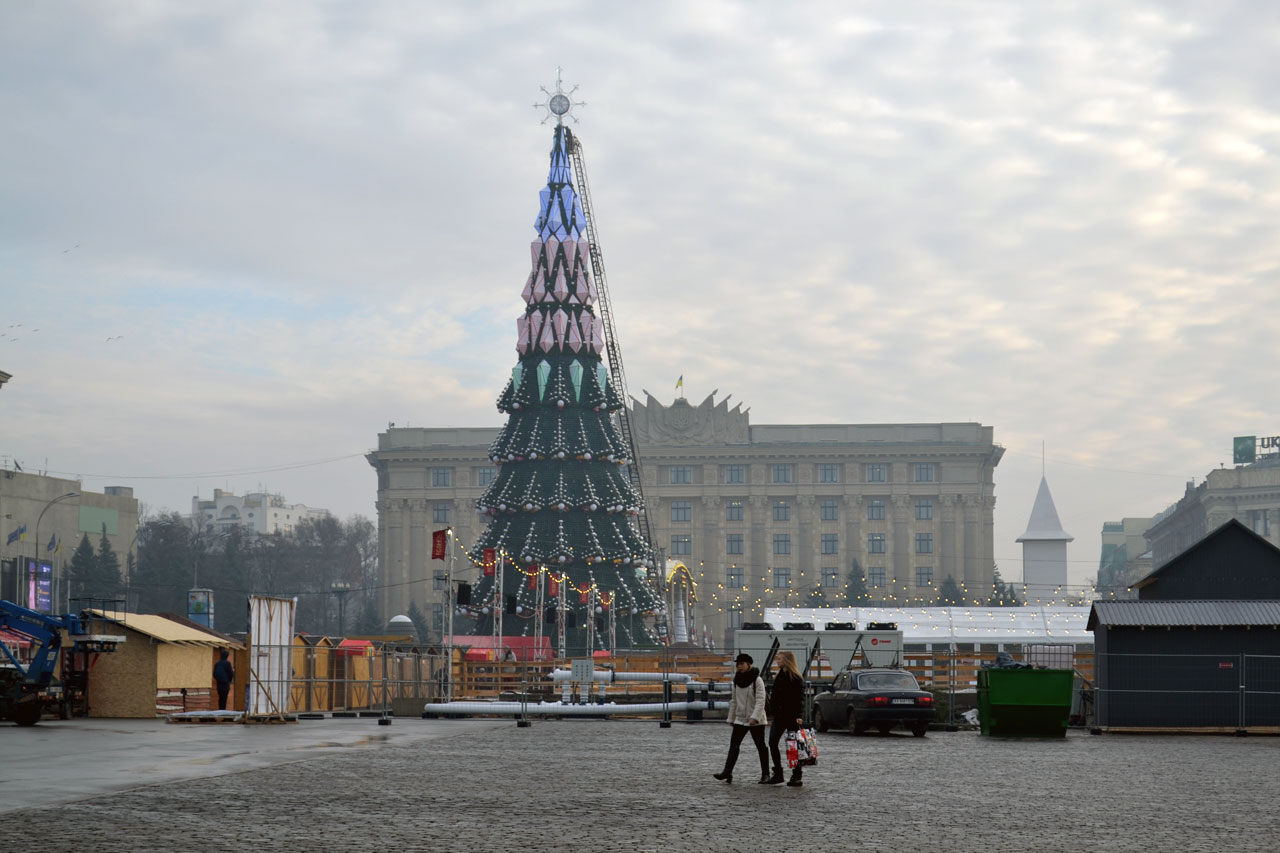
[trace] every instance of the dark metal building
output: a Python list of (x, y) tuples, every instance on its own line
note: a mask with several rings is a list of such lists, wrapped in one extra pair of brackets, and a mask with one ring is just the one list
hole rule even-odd
[(1095, 695), (1095, 722), (1102, 727), (1243, 729), (1280, 726), (1280, 601), (1133, 601), (1095, 602), (1087, 626), (1094, 632), (1097, 687)]
[(1233, 519), (1133, 585), (1140, 595), (1137, 601), (1094, 602), (1087, 626), (1095, 635), (1096, 675), (1095, 722), (1103, 728), (1154, 728), (1234, 730), (1280, 727), (1280, 549)]

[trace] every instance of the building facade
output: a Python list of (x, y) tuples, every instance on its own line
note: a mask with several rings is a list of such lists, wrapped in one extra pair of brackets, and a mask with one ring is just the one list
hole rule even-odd
[(46, 612), (63, 612), (69, 607), (67, 573), (73, 554), (85, 534), (96, 551), (103, 533), (119, 560), (122, 579), (127, 571), (130, 554), (136, 555), (139, 506), (130, 487), (106, 487), (101, 494), (84, 490), (79, 481), (28, 473), (18, 470), (0, 469), (0, 576), (0, 598)]
[(1151, 526), (1152, 518), (1126, 517), (1118, 521), (1104, 521), (1101, 534), (1100, 560), (1096, 584), (1096, 589), (1100, 598), (1128, 599), (1136, 597), (1136, 593), (1129, 589), (1130, 585), (1149, 573), (1152, 567), (1150, 551), (1144, 535)]
[[(710, 634), (721, 647), (732, 646), (732, 629), (761, 618), (765, 608), (805, 604), (819, 590), (827, 600), (842, 600), (851, 572), (861, 573), (872, 601), (890, 604), (935, 603), (938, 586), (949, 576), (976, 601), (990, 596), (993, 570), (993, 472), (1004, 450), (993, 442), (992, 428), (975, 423), (852, 425), (751, 425), (746, 411), (712, 395), (697, 406), (680, 397), (667, 406), (649, 395), (631, 406), (631, 425), (639, 447), (645, 498), (655, 545), (690, 568), (697, 588), (688, 621), (691, 635)], [(379, 435), (378, 448), (366, 456), (379, 477), (377, 505), (384, 615), (405, 612), (413, 601), (428, 614), (436, 631), (443, 626), (447, 604), (446, 562), (431, 560), (431, 533), (451, 527), (454, 580), (475, 580), (476, 571), (462, 553), (485, 528), (473, 504), (497, 471), (488, 454), (498, 429), (391, 428)]]
[(1280, 455), (1268, 455), (1251, 464), (1212, 470), (1198, 486), (1189, 483), (1182, 498), (1153, 519), (1145, 537), (1150, 547), (1152, 564), (1157, 569), (1233, 518), (1271, 543), (1280, 546)]
[(238, 526), (257, 534), (290, 533), (298, 523), (306, 519), (318, 520), (329, 515), (328, 510), (313, 508), (300, 504), (287, 504), (280, 494), (253, 493), (240, 496), (216, 488), (212, 500), (203, 500), (197, 497), (192, 500), (192, 521), (207, 533), (223, 532), (233, 527)]

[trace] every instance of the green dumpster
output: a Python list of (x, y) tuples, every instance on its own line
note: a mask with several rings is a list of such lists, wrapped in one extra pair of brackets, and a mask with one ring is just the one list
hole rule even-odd
[(982, 735), (1008, 737), (1064, 737), (1069, 719), (1074, 681), (1074, 671), (1060, 669), (995, 668), (979, 670), (977, 695)]

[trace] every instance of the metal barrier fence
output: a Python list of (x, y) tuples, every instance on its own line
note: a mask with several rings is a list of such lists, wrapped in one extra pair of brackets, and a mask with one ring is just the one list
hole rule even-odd
[(1280, 728), (1280, 656), (1236, 654), (1107, 654), (1097, 656), (1096, 725), (1107, 728), (1189, 729), (1242, 731)]
[[(553, 669), (570, 669), (572, 661), (567, 658), (541, 662), (468, 660), (461, 650), (455, 651), (451, 667), (443, 655), (408, 647), (370, 645), (359, 649), (292, 645), (292, 673), (288, 709), (289, 713), (379, 709), (408, 706), (398, 700), (428, 703), (443, 701), (451, 680), (453, 699), (480, 700), (510, 698), (512, 694), (527, 693), (531, 701), (560, 699), (563, 690), (549, 676)], [(935, 646), (932, 650), (905, 652), (904, 665), (926, 689), (968, 694), (976, 689), (978, 671), (996, 662), (997, 651)], [(678, 672), (688, 674), (696, 681), (726, 684), (733, 676), (732, 655), (694, 651), (689, 653), (632, 652), (595, 660), (597, 669), (611, 669), (621, 672)], [(1072, 669), (1090, 686), (1094, 676), (1093, 648), (1064, 645), (1024, 645), (1006, 652), (1015, 660), (1049, 668)], [(662, 692), (660, 683), (605, 682), (592, 685), (592, 696), (619, 701), (647, 700)], [(835, 675), (826, 658), (816, 661), (808, 673), (811, 680), (822, 682)]]

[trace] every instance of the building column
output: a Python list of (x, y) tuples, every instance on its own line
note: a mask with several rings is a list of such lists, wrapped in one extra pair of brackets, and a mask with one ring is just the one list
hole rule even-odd
[(894, 495), (889, 498), (890, 510), (888, 514), (891, 519), (890, 526), (892, 569), (893, 581), (891, 585), (899, 605), (906, 605), (912, 590), (912, 578), (911, 561), (913, 553), (910, 540), (910, 526), (908, 518), (910, 499), (904, 495)]

